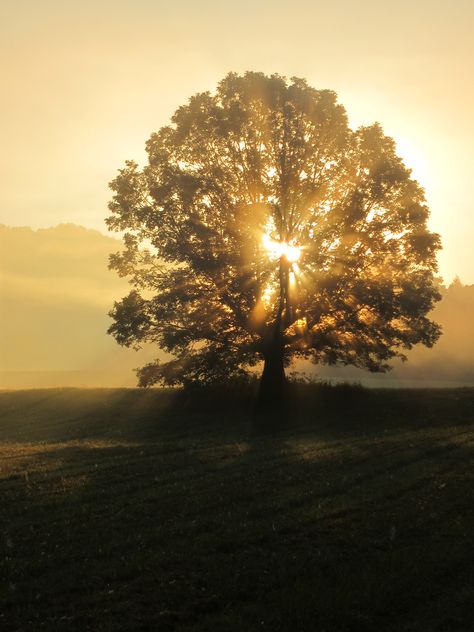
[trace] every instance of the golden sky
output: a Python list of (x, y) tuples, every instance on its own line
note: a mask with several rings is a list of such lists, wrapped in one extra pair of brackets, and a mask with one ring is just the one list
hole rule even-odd
[(73, 222), (105, 231), (104, 219), (110, 194), (106, 185), (126, 159), (144, 160), (144, 143), (152, 132), (167, 123), (174, 110), (196, 91), (211, 90), (228, 71), (256, 70), (306, 78), (313, 87), (335, 89), (354, 126), (379, 121), (386, 132), (397, 140), (400, 153), (425, 188), (432, 213), (431, 227), (443, 236), (444, 251), (440, 256), (440, 271), (448, 282), (458, 273), (464, 283), (474, 283), (474, 258), (471, 253), (474, 228), (474, 197), (472, 187), (474, 168), (474, 2), (470, 0), (401, 0), (389, 3), (382, 0), (295, 0), (291, 1), (243, 0), (231, 3), (226, 0), (0, 0), (0, 76), (1, 80), (0, 121), (1, 154), (0, 223), (45, 227), (64, 222)]

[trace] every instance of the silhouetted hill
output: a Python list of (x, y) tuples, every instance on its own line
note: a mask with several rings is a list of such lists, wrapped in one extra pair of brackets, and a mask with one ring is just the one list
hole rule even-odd
[(107, 314), (114, 301), (127, 292), (127, 283), (108, 270), (108, 255), (121, 248), (119, 241), (83, 227), (67, 224), (48, 229), (14, 228), (0, 226), (0, 307), (2, 325), (0, 331), (0, 383), (3, 387), (70, 385), (135, 385), (135, 376), (132, 369), (143, 362), (134, 351), (122, 349), (106, 333), (110, 320)]
[[(113, 303), (128, 291), (128, 284), (108, 269), (108, 255), (121, 247), (120, 241), (96, 231), (67, 223), (50, 229), (13, 228), (0, 225), (0, 387), (8, 388), (62, 386), (133, 386), (136, 381), (132, 370), (157, 354), (154, 350), (136, 352), (121, 348), (106, 333), (110, 320), (107, 314)], [(356, 380), (375, 385), (413, 385), (440, 386), (474, 384), (474, 344), (472, 338), (472, 323), (474, 319), (474, 285), (464, 286), (457, 280), (449, 287), (443, 289), (443, 299), (434, 310), (433, 318), (443, 326), (443, 336), (433, 349), (417, 348), (408, 353), (409, 362), (395, 364), (394, 370), (387, 374), (375, 375), (349, 367), (309, 367), (323, 378)], [(300, 364), (297, 369), (308, 368)]]
[(408, 361), (403, 363), (399, 361), (394, 362), (393, 370), (385, 374), (372, 374), (349, 367), (338, 368), (332, 367), (322, 367), (318, 369), (318, 375), (329, 378), (359, 380), (369, 385), (406, 386), (429, 386), (474, 385), (474, 350), (473, 333), (474, 311), (474, 285), (463, 285), (457, 278), (450, 286), (441, 288), (442, 297), (432, 314), (432, 318), (442, 326), (443, 335), (432, 349), (420, 346), (414, 348), (406, 353)]

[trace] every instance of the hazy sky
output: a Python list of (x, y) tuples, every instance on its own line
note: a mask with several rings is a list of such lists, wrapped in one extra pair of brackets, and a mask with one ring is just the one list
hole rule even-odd
[(109, 182), (127, 157), (144, 161), (144, 144), (151, 132), (166, 124), (174, 110), (194, 92), (211, 89), (229, 71), (259, 70), (306, 78), (314, 87), (335, 89), (354, 126), (379, 120), (385, 131), (398, 141), (399, 151), (425, 188), (432, 212), (431, 227), (443, 235), (444, 250), (440, 257), (440, 271), (448, 281), (457, 273), (465, 283), (474, 283), (474, 258), (471, 254), (474, 223), (474, 197), (471, 190), (474, 170), (474, 2), (470, 0), (400, 0), (391, 3), (380, 0), (287, 1), (165, 0), (0, 0), (0, 78), (2, 87), (0, 126), (1, 157), (0, 223), (47, 227), (62, 222), (73, 222), (104, 230)]

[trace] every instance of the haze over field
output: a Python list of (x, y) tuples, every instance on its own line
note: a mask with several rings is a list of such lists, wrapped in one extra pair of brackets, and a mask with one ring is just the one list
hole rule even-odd
[[(306, 78), (314, 88), (335, 90), (353, 127), (380, 121), (385, 133), (395, 138), (398, 153), (425, 189), (430, 212), (429, 229), (441, 234), (443, 249), (438, 257), (445, 295), (432, 317), (443, 325), (444, 333), (434, 349), (414, 349), (407, 364), (374, 379), (386, 383), (473, 384), (472, 317), (474, 313), (473, 203), (471, 193), (474, 132), (474, 46), (472, 35), (474, 4), (469, 0), (448, 3), (435, 0), (401, 1), (395, 6), (374, 0), (321, 2), (307, 0), (243, 2), (143, 0), (63, 2), (56, 0), (4, 0), (0, 5), (0, 42), (3, 97), (0, 106), (1, 168), (0, 223), (24, 228), (1, 228), (0, 386), (135, 385), (133, 370), (159, 353), (151, 348), (139, 353), (121, 348), (105, 332), (110, 323), (107, 312), (127, 291), (126, 282), (107, 270), (108, 255), (120, 247), (119, 241), (106, 236), (105, 218), (111, 193), (107, 186), (127, 159), (145, 162), (145, 143), (193, 93), (210, 90), (230, 71), (241, 72), (252, 70)], [(353, 369), (321, 369), (318, 375), (372, 381), (370, 374)], [(457, 274), (467, 285), (451, 284)]]
[[(0, 225), (0, 299), (2, 327), (0, 331), (0, 387), (11, 388), (49, 386), (135, 386), (136, 380), (133, 369), (160, 354), (154, 349), (135, 351), (119, 347), (106, 331), (111, 322), (107, 314), (113, 303), (127, 292), (128, 284), (107, 269), (108, 255), (120, 249), (121, 242), (94, 230), (72, 225), (62, 225), (49, 229), (11, 228)], [(358, 380), (368, 384), (411, 385), (474, 384), (472, 325), (474, 318), (474, 284), (468, 287), (456, 282), (443, 291), (444, 298), (433, 313), (433, 318), (443, 326), (444, 334), (433, 349), (417, 348), (409, 353), (409, 360), (406, 364), (397, 363), (395, 369), (388, 374), (376, 375), (352, 368), (316, 367), (299, 364), (295, 369), (315, 371), (322, 378)]]
[(134, 369), (148, 355), (120, 348), (106, 332), (110, 322), (107, 313), (114, 301), (127, 290), (127, 283), (108, 270), (108, 255), (120, 248), (120, 242), (96, 231), (73, 225), (63, 225), (50, 229), (10, 228), (0, 225), (0, 309), (2, 326), (0, 330), (0, 386), (13, 388), (61, 385), (92, 386), (134, 385)]

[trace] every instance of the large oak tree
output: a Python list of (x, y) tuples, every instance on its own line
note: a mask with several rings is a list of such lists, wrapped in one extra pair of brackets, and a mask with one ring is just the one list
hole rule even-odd
[(121, 345), (138, 346), (149, 341), (171, 354), (172, 360), (145, 365), (138, 373), (140, 385), (217, 382), (240, 375), (263, 361), (261, 388), (262, 401), (281, 393), (285, 378), (284, 368), (295, 358), (310, 358), (314, 363), (349, 364), (375, 371), (387, 370), (390, 360), (419, 342), (431, 347), (441, 330), (426, 317), (439, 297), (435, 284), (436, 256), (441, 240), (427, 228), (428, 211), (423, 190), (397, 155), (394, 141), (376, 124), (353, 131), (334, 91), (312, 89), (305, 80), (250, 72), (242, 76), (231, 73), (220, 82), (214, 95), (207, 92), (195, 95), (173, 115), (171, 123), (152, 135), (147, 143), (148, 163), (143, 169), (130, 160), (111, 184), (113, 192), (108, 227), (124, 233), (125, 250), (111, 256), (111, 267), (130, 279), (134, 289), (113, 307), (111, 333)]

